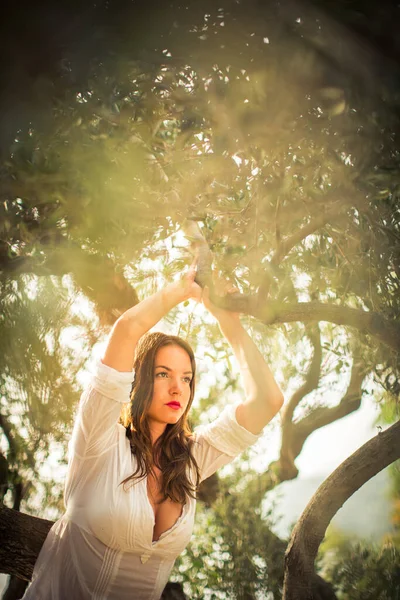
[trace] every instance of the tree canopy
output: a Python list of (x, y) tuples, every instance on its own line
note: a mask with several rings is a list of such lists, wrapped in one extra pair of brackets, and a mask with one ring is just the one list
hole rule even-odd
[[(8, 21), (1, 20), (2, 48), (15, 59), (12, 76), (3, 64), (0, 76), (3, 86), (0, 125), (1, 184), (0, 221), (0, 340), (2, 369), (0, 427), (3, 433), (1, 452), (6, 474), (0, 483), (8, 504), (19, 510), (23, 497), (26, 509), (40, 515), (35, 485), (44, 505), (60, 509), (60, 493), (38, 473), (44, 461), (57, 447), (62, 455), (81, 386), (78, 376), (95, 343), (122, 312), (181, 271), (189, 260), (187, 249), (197, 234), (210, 251), (213, 274), (236, 285), (238, 294), (218, 298), (221, 305), (242, 313), (283, 387), (287, 400), (282, 416), (282, 441), (279, 458), (263, 474), (246, 473), (245, 505), (259, 506), (267, 490), (299, 474), (295, 462), (307, 438), (316, 430), (357, 410), (366, 395), (394, 407), (389, 422), (398, 419), (400, 324), (400, 265), (398, 45), (391, 33), (398, 9), (389, 5), (317, 2), (300, 4), (230, 0), (141, 5), (121, 2), (26, 5), (24, 19), (11, 6)], [(246, 534), (257, 549), (250, 558), (222, 531), (229, 558), (223, 584), (240, 598), (252, 598), (260, 588), (279, 597), (284, 565), (265, 567), (266, 553), (283, 552), (282, 540), (276, 539), (258, 514)], [(242, 511), (243, 478), (206, 481), (199, 495), (218, 522)], [(209, 342), (211, 361), (227, 354), (214, 325), (200, 322), (196, 314), (174, 312), (170, 318), (193, 344)], [(235, 377), (228, 376), (202, 396), (194, 423), (223, 389), (237, 389)], [(252, 571), (257, 585), (238, 591), (241, 570)], [(195, 545), (184, 560), (189, 573), (196, 569)]]

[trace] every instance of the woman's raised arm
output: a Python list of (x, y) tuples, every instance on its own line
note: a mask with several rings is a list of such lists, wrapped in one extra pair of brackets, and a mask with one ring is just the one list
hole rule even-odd
[(191, 266), (189, 270), (179, 281), (168, 284), (165, 288), (145, 299), (135, 306), (129, 309), (119, 317), (112, 329), (102, 361), (106, 365), (122, 372), (131, 371), (133, 365), (135, 350), (138, 340), (148, 331), (176, 305), (190, 298), (201, 300), (202, 289), (194, 280), (196, 275), (196, 260)]
[(221, 331), (231, 346), (238, 362), (245, 390), (246, 398), (237, 408), (236, 417), (238, 424), (254, 434), (259, 434), (265, 426), (279, 411), (283, 403), (283, 395), (263, 357), (253, 341), (243, 327), (237, 314), (218, 308), (210, 301), (208, 288), (205, 288), (203, 295), (203, 302), (205, 306), (218, 321)]

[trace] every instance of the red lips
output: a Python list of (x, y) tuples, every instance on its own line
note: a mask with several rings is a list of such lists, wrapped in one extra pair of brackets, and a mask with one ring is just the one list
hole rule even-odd
[(181, 406), (179, 402), (176, 402), (174, 401), (167, 404), (167, 406), (176, 410), (180, 408)]

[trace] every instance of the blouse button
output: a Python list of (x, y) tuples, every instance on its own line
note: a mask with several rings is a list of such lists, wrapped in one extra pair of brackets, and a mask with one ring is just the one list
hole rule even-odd
[(141, 555), (140, 559), (143, 565), (144, 564), (148, 561), (149, 557), (150, 559), (150, 554), (144, 554), (142, 555)]

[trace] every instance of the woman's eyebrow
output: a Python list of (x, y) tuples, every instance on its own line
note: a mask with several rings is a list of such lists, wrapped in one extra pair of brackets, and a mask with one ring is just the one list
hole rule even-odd
[[(164, 365), (156, 365), (155, 368), (163, 368), (167, 370), (168, 371), (172, 371), (172, 369)], [(187, 374), (192, 374), (192, 372), (190, 369), (189, 371), (185, 371), (182, 373)]]

